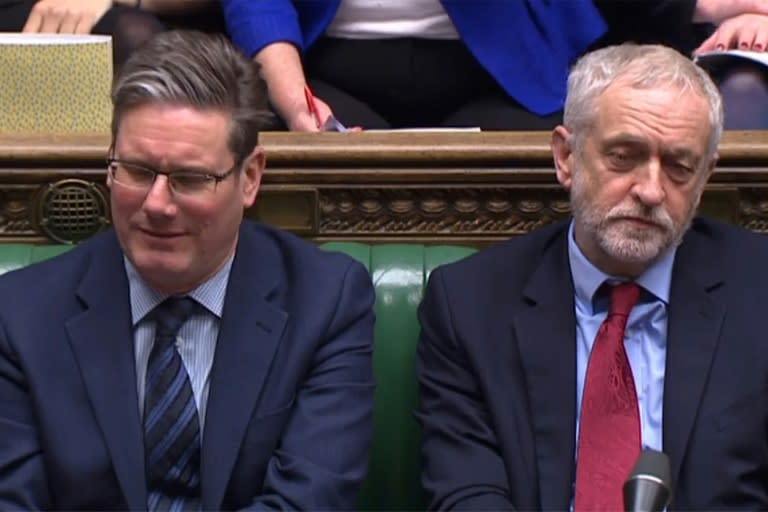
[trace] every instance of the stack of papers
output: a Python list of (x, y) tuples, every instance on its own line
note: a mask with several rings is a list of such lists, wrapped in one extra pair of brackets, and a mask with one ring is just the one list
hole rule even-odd
[(739, 50), (727, 50), (725, 51), (713, 51), (700, 54), (695, 57), (695, 61), (703, 67), (710, 69), (718, 67), (724, 64), (730, 64), (740, 60), (745, 60), (757, 63), (768, 67), (768, 53), (764, 52), (747, 51)]
[(36, 134), (59, 135), (81, 134), (98, 135), (108, 134), (111, 114), (110, 91), (112, 80), (112, 46), (110, 36), (41, 34), (0, 33), (0, 134)]

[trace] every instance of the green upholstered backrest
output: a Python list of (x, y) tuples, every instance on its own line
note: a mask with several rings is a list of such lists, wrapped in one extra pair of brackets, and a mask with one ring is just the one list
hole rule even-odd
[[(417, 244), (394, 244), (372, 245), (345, 242), (337, 243), (332, 242), (323, 245), (324, 249), (344, 252), (364, 264), (371, 274), (376, 289), (376, 335), (374, 361), (377, 384), (375, 408), (375, 430), (369, 473), (360, 501), (360, 510), (424, 510), (426, 504), (422, 495), (419, 479), (419, 429), (413, 413), (417, 398), (415, 367), (416, 346), (419, 329), (416, 311), (429, 273), (441, 264), (457, 260), (474, 252), (471, 248), (452, 246), (425, 246)], [(0, 273), (52, 257), (73, 247), (65, 245), (0, 244)]]
[(0, 244), (0, 274), (18, 268), (53, 257), (66, 251), (74, 246), (68, 245), (45, 245), (15, 244)]
[(363, 490), (360, 503), (360, 510), (423, 510), (427, 507), (420, 486), (419, 428), (413, 413), (417, 399), (415, 368), (416, 347), (419, 330), (417, 310), (429, 272), (441, 264), (457, 260), (474, 252), (471, 248), (452, 246), (425, 246), (417, 244), (398, 244), (368, 245), (345, 243), (328, 243), (324, 248), (343, 251), (365, 264), (371, 274), (376, 289), (376, 334), (374, 364), (377, 382), (374, 441), (370, 463), (369, 475)]

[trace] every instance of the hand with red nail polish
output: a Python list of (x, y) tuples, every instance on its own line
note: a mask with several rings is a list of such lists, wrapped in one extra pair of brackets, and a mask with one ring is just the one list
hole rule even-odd
[(768, 44), (768, 15), (751, 14), (743, 14), (724, 20), (716, 29), (713, 34), (696, 49), (694, 53), (699, 54), (711, 51), (723, 51), (733, 49), (763, 51)]

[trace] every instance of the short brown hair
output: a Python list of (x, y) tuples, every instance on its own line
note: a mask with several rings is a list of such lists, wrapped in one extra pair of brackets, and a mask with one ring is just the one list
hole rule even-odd
[(222, 35), (214, 35), (196, 31), (177, 30), (160, 33), (136, 51), (126, 62), (115, 80), (112, 91), (113, 113), (111, 129), (114, 144), (123, 114), (132, 108), (149, 103), (155, 103), (189, 106), (202, 110), (220, 110), (231, 114), (231, 126), (228, 143), (237, 163), (242, 162), (258, 143), (258, 133), (270, 124), (272, 116), (268, 108), (266, 85), (260, 75), (258, 64), (250, 60)]

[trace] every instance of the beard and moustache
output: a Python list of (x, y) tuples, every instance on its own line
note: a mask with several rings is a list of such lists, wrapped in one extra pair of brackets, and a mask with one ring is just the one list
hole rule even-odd
[[(582, 170), (574, 173), (570, 196), (573, 216), (588, 237), (595, 241), (600, 250), (612, 259), (621, 262), (632, 264), (650, 264), (671, 248), (680, 244), (696, 213), (697, 203), (692, 203), (682, 221), (676, 222), (661, 205), (647, 206), (629, 196), (621, 203), (608, 209), (593, 201)], [(637, 227), (625, 221), (629, 218), (649, 222), (653, 227)]]

